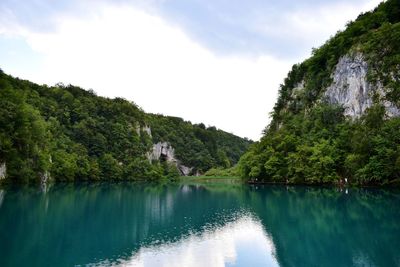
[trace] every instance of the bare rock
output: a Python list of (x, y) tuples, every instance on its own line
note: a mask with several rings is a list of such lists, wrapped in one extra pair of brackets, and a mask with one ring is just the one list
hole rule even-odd
[[(336, 66), (335, 70), (332, 75), (333, 83), (325, 90), (325, 97), (329, 103), (334, 104), (342, 105), (345, 110), (343, 114), (352, 118), (357, 118), (364, 114), (365, 110), (373, 105), (373, 97), (376, 93), (381, 99), (385, 99), (384, 89), (380, 83), (372, 84), (367, 80), (368, 65), (361, 53), (357, 53), (353, 56), (347, 55), (341, 58)], [(400, 110), (392, 103), (386, 100), (382, 100), (382, 104), (385, 106), (387, 115), (391, 117), (400, 115)]]
[(0, 180), (5, 179), (6, 177), (7, 168), (6, 167), (6, 163), (4, 162), (2, 163), (0, 163)]

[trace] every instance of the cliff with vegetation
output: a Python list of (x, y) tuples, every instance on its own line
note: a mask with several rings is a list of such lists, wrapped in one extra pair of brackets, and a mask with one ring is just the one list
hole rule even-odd
[(345, 183), (360, 184), (389, 184), (399, 182), (400, 176), (400, 2), (396, 0), (389, 0), (382, 3), (374, 10), (361, 15), (353, 22), (348, 23), (347, 28), (330, 39), (320, 48), (313, 50), (312, 56), (301, 64), (295, 64), (279, 89), (279, 97), (271, 114), (272, 121), (266, 129), (260, 142), (255, 143), (240, 160), (239, 167), (242, 176), (252, 181), (315, 184), (328, 183), (341, 184)]
[(164, 178), (172, 178), (182, 175), (195, 175), (217, 167), (229, 167), (235, 164), (251, 142), (213, 127), (207, 127), (203, 124), (193, 124), (180, 118), (145, 113), (133, 103), (120, 98), (110, 99), (98, 96), (92, 91), (87, 91), (71, 85), (67, 86), (60, 84), (54, 87), (42, 86), (6, 75), (0, 69), (0, 180), (12, 182), (31, 182), (96, 180), (156, 180)]

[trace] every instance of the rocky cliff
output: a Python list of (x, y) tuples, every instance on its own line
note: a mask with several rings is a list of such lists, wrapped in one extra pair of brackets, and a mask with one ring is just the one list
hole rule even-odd
[(155, 144), (154, 144), (152, 148), (152, 151), (147, 154), (148, 159), (151, 161), (166, 161), (175, 165), (183, 176), (187, 176), (191, 174), (193, 169), (193, 167), (188, 167), (182, 164), (180, 160), (176, 158), (175, 153), (175, 149), (167, 142), (159, 142)]
[(0, 180), (5, 179), (6, 177), (7, 172), (6, 163), (4, 162), (2, 163), (0, 163)]
[[(173, 165), (175, 165), (179, 172), (183, 176), (188, 176), (192, 174), (193, 167), (189, 167), (182, 164), (182, 161), (177, 158), (175, 154), (175, 150), (172, 145), (168, 142), (158, 142), (153, 145), (151, 149), (146, 155), (150, 163), (155, 162), (161, 162), (165, 161)], [(136, 131), (139, 136), (143, 133), (147, 134), (152, 139), (152, 134), (151, 127), (147, 125), (140, 127), (140, 125), (136, 125)]]
[(271, 123), (265, 129), (263, 138), (240, 159), (239, 166), (242, 177), (255, 182), (261, 181), (285, 183), (318, 184), (328, 183), (340, 185), (353, 184), (373, 184), (377, 185), (400, 183), (400, 0), (389, 0), (382, 3), (372, 11), (359, 15), (355, 21), (348, 23), (346, 29), (339, 32), (318, 49), (313, 49), (311, 57), (292, 67), (279, 90), (279, 96), (273, 110)]
[(400, 109), (393, 103), (387, 100), (384, 88), (380, 82), (372, 83), (367, 79), (368, 71), (368, 64), (361, 53), (357, 53), (353, 55), (347, 55), (340, 58), (331, 77), (333, 81), (331, 85), (325, 91), (324, 96), (330, 104), (336, 104), (342, 106), (344, 109), (344, 114), (352, 118), (358, 118), (364, 114), (366, 110), (372, 106), (374, 102), (374, 98), (385, 106), (387, 117), (400, 116)]

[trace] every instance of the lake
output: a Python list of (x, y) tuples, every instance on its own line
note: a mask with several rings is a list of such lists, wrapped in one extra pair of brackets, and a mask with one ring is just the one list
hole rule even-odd
[(321, 188), (317, 187), (255, 186), (222, 183), (159, 185), (125, 183), (105, 184), (57, 184), (46, 188), (34, 187), (7, 187), (0, 190), (0, 266), (207, 266), (400, 266), (400, 194), (399, 190)]

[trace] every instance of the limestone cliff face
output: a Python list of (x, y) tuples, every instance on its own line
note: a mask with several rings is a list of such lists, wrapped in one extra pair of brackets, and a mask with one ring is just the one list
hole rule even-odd
[(167, 142), (157, 142), (159, 143), (153, 145), (152, 151), (149, 155), (149, 159), (152, 160), (165, 160), (169, 162), (175, 162), (177, 161), (175, 157), (175, 151), (173, 147)]
[(142, 127), (142, 131), (146, 133), (151, 137), (152, 137), (151, 128), (148, 126), (146, 125)]
[[(147, 158), (151, 161), (166, 161), (175, 165), (183, 176), (187, 176), (192, 174), (193, 167), (188, 167), (182, 164), (181, 164), (180, 160), (176, 158), (175, 154), (175, 150), (170, 143), (166, 142), (159, 142), (154, 144), (150, 152), (147, 153)], [(136, 131), (139, 136), (143, 133), (146, 133), (149, 137), (153, 137), (152, 136), (151, 128), (145, 124), (144, 126), (136, 125)]]
[[(352, 56), (346, 55), (340, 59), (332, 75), (333, 82), (326, 90), (324, 96), (329, 103), (342, 105), (345, 109), (344, 114), (352, 118), (358, 118), (364, 113), (366, 109), (372, 106), (374, 95), (379, 96), (380, 100), (385, 98), (384, 88), (379, 84), (371, 84), (367, 79), (368, 65), (362, 54), (358, 53)], [(391, 117), (400, 115), (400, 110), (392, 103), (383, 99), (381, 103), (385, 106), (387, 115)]]
[(0, 163), (0, 180), (5, 179), (6, 177), (6, 170), (7, 172), (6, 163), (4, 162), (2, 163)]
[(292, 97), (296, 97), (297, 94), (302, 94), (300, 93), (304, 90), (305, 84), (304, 80), (303, 80), (295, 86), (292, 90)]
[(43, 172), (45, 173), (40, 174), (40, 183), (43, 185), (48, 183), (51, 179), (50, 173), (47, 171)]
[(151, 137), (152, 137), (151, 128), (149, 126), (145, 125), (141, 127), (138, 123), (135, 127), (136, 134), (140, 136), (142, 132), (146, 133)]
[(175, 149), (167, 142), (157, 142), (159, 143), (153, 145), (152, 151), (147, 155), (149, 160), (152, 161), (156, 160), (157, 161), (162, 161), (164, 160), (173, 164), (175, 164), (182, 175), (186, 176), (190, 175), (193, 169), (193, 168), (185, 166), (175, 157)]

